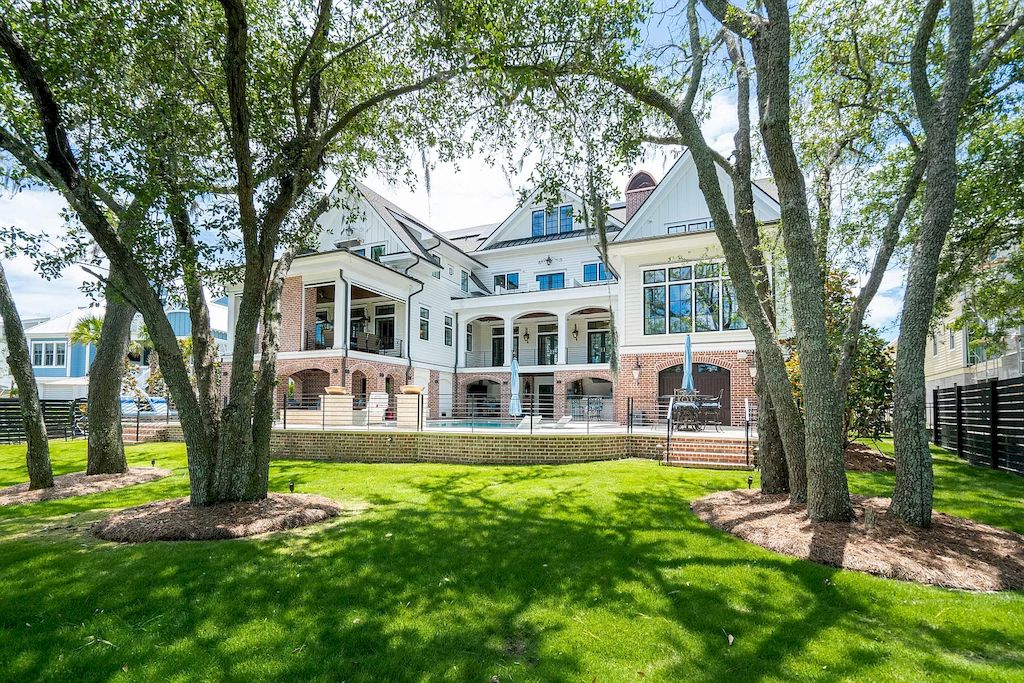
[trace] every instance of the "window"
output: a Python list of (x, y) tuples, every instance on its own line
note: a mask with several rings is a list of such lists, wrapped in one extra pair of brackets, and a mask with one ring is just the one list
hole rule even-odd
[(380, 262), (382, 257), (386, 254), (386, 245), (375, 245), (370, 247), (370, 258), (375, 261)]
[(392, 305), (377, 305), (375, 308), (375, 316), (394, 315), (395, 311), (395, 307), (392, 303)]
[(473, 352), (473, 333), (471, 325), (467, 325), (466, 337), (465, 344), (465, 348), (466, 352)]
[(648, 335), (668, 333), (672, 334), (726, 330), (741, 330), (747, 327), (740, 314), (734, 288), (723, 264), (716, 262), (704, 262), (683, 266), (672, 266), (644, 271), (644, 334)]
[(365, 248), (357, 248), (359, 249), (355, 249), (351, 250), (351, 253), (361, 256), (365, 256)]
[(536, 280), (538, 284), (538, 289), (545, 290), (559, 289), (564, 288), (564, 273), (561, 272), (557, 273), (549, 273), (536, 276)]
[(429, 310), (421, 306), (419, 315), (420, 319), (419, 326), (419, 338), (422, 340), (429, 340)]
[(573, 228), (573, 211), (572, 206), (567, 204), (556, 207), (552, 210), (537, 209), (532, 212), (531, 229), (531, 235), (535, 237), (572, 232)]
[(33, 342), (32, 347), (32, 360), (33, 366), (40, 367), (65, 367), (66, 363), (66, 342)]
[(461, 273), (461, 287), (462, 291), (468, 293), (469, 291), (469, 273), (464, 270)]
[(435, 254), (431, 254), (431, 259), (438, 267), (438, 269), (432, 271), (431, 275), (436, 279), (441, 279), (441, 271), (442, 261), (440, 256)]
[(644, 289), (644, 335), (665, 334), (665, 289), (662, 285), (658, 287), (648, 287)]
[(933, 333), (931, 336), (932, 348), (932, 356), (936, 356), (938, 352), (938, 345), (937, 334)]
[(714, 222), (708, 219), (698, 221), (670, 224), (667, 227), (667, 234), (678, 234), (702, 232), (714, 230)]
[(519, 286), (519, 272), (514, 273), (508, 273), (495, 275), (493, 279), (494, 288), (496, 289), (500, 287), (507, 290), (517, 290)]
[(950, 328), (948, 329), (949, 347), (952, 350), (956, 348), (956, 333), (954, 329)]
[(583, 269), (583, 278), (585, 283), (604, 281), (611, 279), (603, 262), (592, 263), (584, 264)]
[(444, 346), (453, 346), (453, 320), (452, 316), (444, 315)]

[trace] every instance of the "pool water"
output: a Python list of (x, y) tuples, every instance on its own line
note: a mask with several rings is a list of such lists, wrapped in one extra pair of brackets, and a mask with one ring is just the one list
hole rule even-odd
[(500, 429), (514, 429), (518, 425), (518, 421), (514, 422), (495, 420), (488, 421), (484, 420), (430, 420), (426, 422), (428, 428), (477, 428)]

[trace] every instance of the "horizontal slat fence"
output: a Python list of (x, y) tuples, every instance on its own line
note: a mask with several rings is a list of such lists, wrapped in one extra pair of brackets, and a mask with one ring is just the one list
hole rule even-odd
[[(52, 438), (65, 438), (74, 435), (74, 422), (79, 413), (79, 406), (82, 401), (70, 400), (40, 400), (48, 436)], [(0, 402), (0, 443), (16, 443), (25, 441), (25, 434), (24, 425), (20, 403), (17, 398), (2, 398)]]
[(972, 464), (1024, 474), (1024, 377), (986, 381), (970, 385), (933, 390), (932, 403), (933, 438), (936, 443), (956, 452)]

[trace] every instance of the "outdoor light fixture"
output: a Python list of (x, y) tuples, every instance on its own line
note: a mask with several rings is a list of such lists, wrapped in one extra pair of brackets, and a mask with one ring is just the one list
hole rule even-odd
[(529, 342), (530, 336), (528, 331), (525, 331), (523, 337), (524, 341), (527, 343)]
[(635, 366), (632, 370), (632, 374), (634, 382), (638, 382), (641, 368), (638, 357), (635, 362)]
[(572, 333), (574, 340), (578, 340), (579, 336), (578, 325), (574, 324), (574, 328), (572, 332)]
[(289, 492), (294, 493), (295, 488), (295, 484), (293, 480), (289, 480)]
[(753, 479), (752, 475), (749, 475), (747, 480), (748, 486), (748, 490), (752, 487)]
[(751, 363), (748, 369), (751, 379), (756, 379), (756, 377), (758, 370), (756, 363)]
[(152, 459), (151, 462), (151, 467), (155, 468), (155, 459)]

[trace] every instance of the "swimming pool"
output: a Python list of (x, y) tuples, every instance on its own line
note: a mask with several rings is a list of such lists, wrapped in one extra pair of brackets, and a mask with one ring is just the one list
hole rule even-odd
[(427, 428), (462, 428), (511, 429), (515, 429), (519, 423), (518, 421), (513, 422), (497, 420), (427, 420)]

